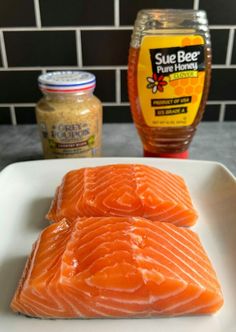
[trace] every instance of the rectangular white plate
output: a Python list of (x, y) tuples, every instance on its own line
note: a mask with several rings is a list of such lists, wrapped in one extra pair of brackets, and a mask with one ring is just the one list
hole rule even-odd
[[(78, 332), (103, 332), (138, 331), (153, 332), (197, 332), (201, 331), (216, 332), (231, 332), (236, 331), (236, 179), (223, 165), (213, 162), (139, 158), (100, 158), (96, 159), (81, 159), (37, 161), (12, 164), (0, 173), (0, 312), (0, 332), (23, 332), (27, 331), (42, 332), (59, 332), (63, 331)], [(199, 213), (199, 219), (197, 224), (194, 228), (198, 233), (213, 263), (222, 286), (225, 300), (224, 306), (217, 314), (210, 316), (144, 319), (60, 320), (45, 320), (30, 318), (13, 313), (8, 307), (22, 273), (26, 259), (30, 252), (32, 244), (37, 238), (41, 230), (48, 224), (43, 217), (48, 209), (56, 187), (60, 182), (63, 175), (69, 170), (82, 167), (110, 164), (115, 163), (141, 163), (150, 165), (176, 173), (184, 177), (189, 187), (195, 206)]]

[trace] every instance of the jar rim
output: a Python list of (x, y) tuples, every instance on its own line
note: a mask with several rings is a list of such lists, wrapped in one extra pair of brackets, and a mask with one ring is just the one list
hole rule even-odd
[(55, 72), (52, 72), (40, 75), (38, 78), (39, 89), (40, 88), (42, 92), (55, 93), (76, 93), (90, 91), (95, 89), (96, 83), (96, 78), (94, 74), (88, 72), (80, 71), (59, 71)]

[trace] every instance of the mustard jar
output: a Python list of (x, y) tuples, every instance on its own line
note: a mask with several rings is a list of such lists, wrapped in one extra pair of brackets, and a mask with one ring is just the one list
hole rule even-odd
[(96, 84), (96, 78), (92, 73), (79, 71), (62, 71), (60, 72), (53, 72), (41, 75), (38, 79), (39, 87), (43, 94), (43, 98), (36, 104), (36, 117), (42, 141), (43, 150), (45, 158), (65, 158), (88, 157), (97, 157), (101, 155), (102, 121), (102, 102), (93, 94)]

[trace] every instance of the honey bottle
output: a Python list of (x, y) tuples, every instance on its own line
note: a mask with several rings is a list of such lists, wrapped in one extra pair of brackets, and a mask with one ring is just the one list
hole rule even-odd
[(150, 156), (180, 158), (187, 158), (189, 146), (204, 112), (208, 94), (211, 72), (211, 52), (210, 35), (205, 11), (187, 10), (177, 10), (167, 9), (163, 10), (151, 9), (149, 10), (142, 10), (138, 13), (131, 40), (128, 67), (128, 90), (133, 120), (143, 143), (144, 156)]

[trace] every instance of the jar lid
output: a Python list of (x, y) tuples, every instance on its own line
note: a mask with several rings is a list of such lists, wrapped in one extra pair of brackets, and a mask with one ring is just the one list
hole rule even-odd
[(59, 71), (57, 72), (52, 72), (44, 74), (39, 76), (38, 81), (40, 89), (44, 92), (65, 93), (69, 93), (82, 92), (88, 90), (94, 90), (96, 84), (96, 80), (95, 75), (88, 72), (78, 71)]

